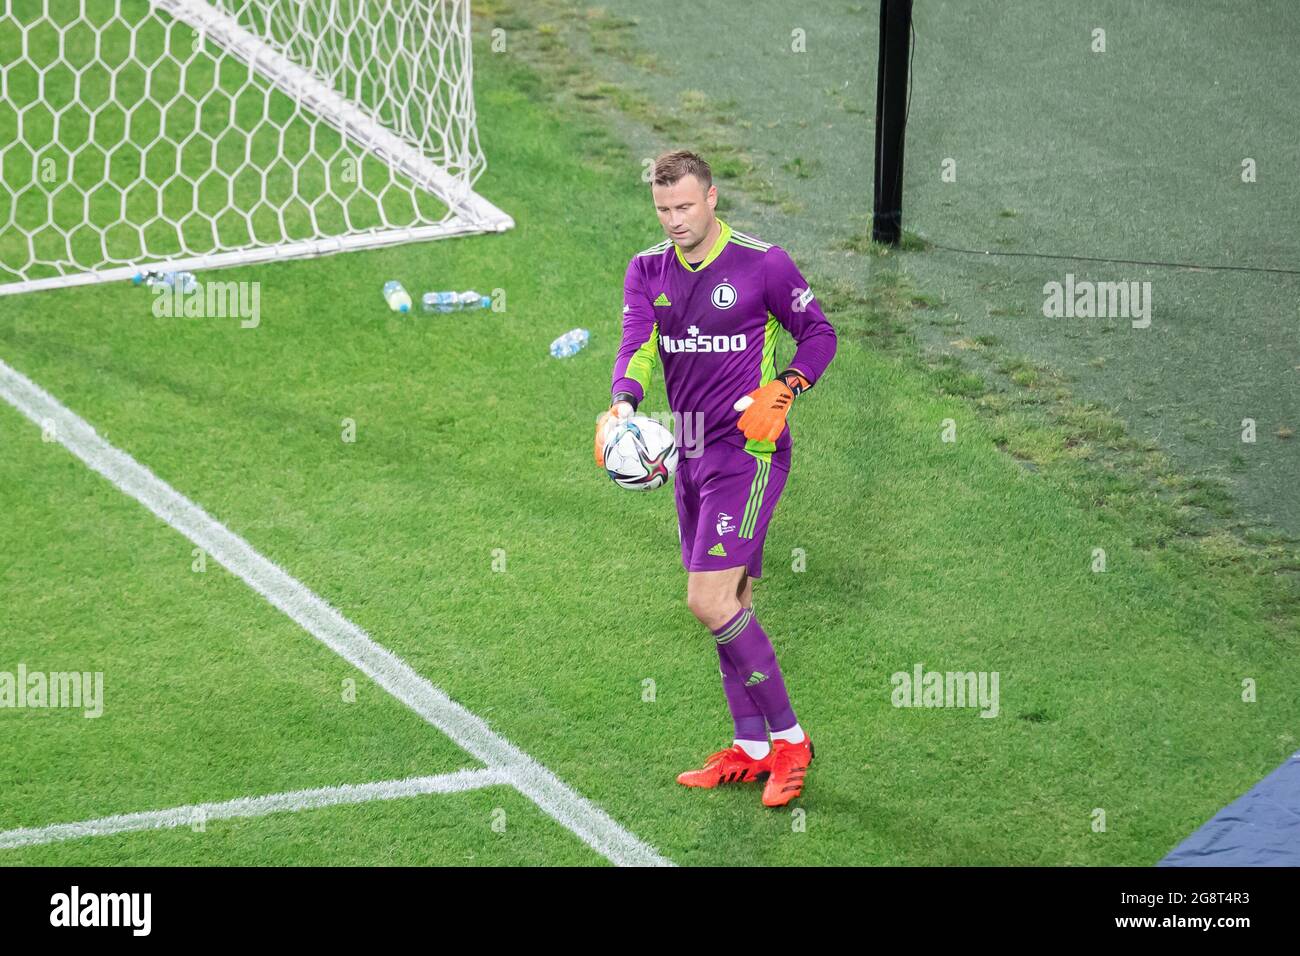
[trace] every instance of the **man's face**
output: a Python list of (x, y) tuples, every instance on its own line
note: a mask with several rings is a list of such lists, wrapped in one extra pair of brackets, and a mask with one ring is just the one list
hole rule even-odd
[(652, 185), (652, 194), (658, 217), (667, 235), (684, 253), (692, 251), (704, 240), (712, 225), (717, 191), (714, 185), (706, 191), (700, 181), (693, 175), (686, 175), (672, 185)]

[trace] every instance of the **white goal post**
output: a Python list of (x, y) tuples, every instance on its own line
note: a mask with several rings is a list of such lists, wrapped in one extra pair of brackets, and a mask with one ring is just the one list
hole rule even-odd
[(514, 220), (472, 189), (485, 167), (473, 99), (469, 0), (0, 0), (0, 295), (133, 278), (142, 269), (201, 270), (510, 229)]

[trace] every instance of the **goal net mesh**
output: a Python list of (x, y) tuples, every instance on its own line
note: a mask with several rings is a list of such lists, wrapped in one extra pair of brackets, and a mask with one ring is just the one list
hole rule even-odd
[(468, 0), (0, 0), (0, 293), (124, 277), (143, 265), (211, 267), (510, 227), (510, 218), (471, 191), (485, 164), (477, 133), (472, 87)]

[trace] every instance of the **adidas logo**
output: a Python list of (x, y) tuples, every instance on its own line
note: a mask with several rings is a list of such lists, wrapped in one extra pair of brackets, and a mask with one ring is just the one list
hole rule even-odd
[(754, 671), (747, 680), (745, 686), (749, 688), (756, 685), (769, 678), (767, 677), (769, 676), (757, 671)]
[(719, 542), (708, 551), (708, 554), (712, 556), (719, 556), (723, 557), (727, 556), (724, 548), (721, 542)]
[(671, 306), (671, 303), (665, 293), (661, 292), (658, 297), (654, 300), (653, 305), (656, 306)]

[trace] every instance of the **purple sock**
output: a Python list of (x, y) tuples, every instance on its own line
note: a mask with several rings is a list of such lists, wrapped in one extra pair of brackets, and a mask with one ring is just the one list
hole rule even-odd
[(723, 687), (729, 708), (732, 714), (736, 740), (767, 741), (767, 734), (765, 720), (762, 712), (747, 690), (743, 679), (737, 674), (727, 656), (723, 651), (722, 645), (718, 645)]
[(729, 660), (734, 671), (755, 703), (762, 712), (768, 725), (774, 732), (789, 729), (797, 723), (770, 640), (757, 621), (752, 609), (742, 607), (736, 615), (714, 633), (721, 654)]

